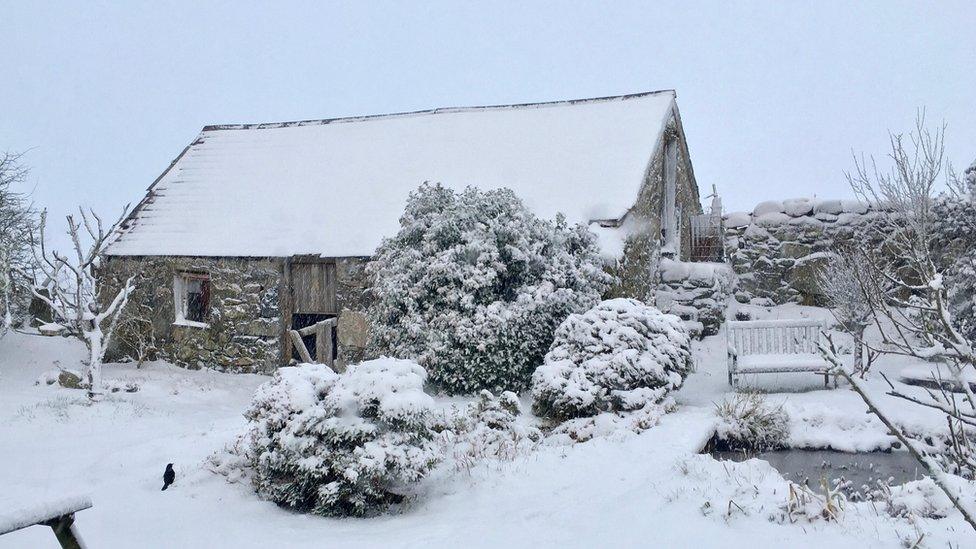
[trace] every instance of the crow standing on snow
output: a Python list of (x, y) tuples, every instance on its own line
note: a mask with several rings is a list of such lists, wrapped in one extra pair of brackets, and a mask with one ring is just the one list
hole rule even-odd
[(173, 469), (173, 464), (169, 463), (166, 467), (163, 477), (164, 483), (162, 490), (166, 490), (175, 480), (175, 472)]

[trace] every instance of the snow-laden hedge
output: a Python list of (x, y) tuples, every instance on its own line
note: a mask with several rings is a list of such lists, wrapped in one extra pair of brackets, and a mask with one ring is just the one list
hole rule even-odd
[(422, 367), (411, 361), (383, 358), (351, 366), (344, 374), (337, 374), (324, 365), (309, 364), (279, 369), (272, 380), (259, 388), (246, 415), (250, 425), (245, 439), (255, 487), (260, 495), (285, 507), (327, 516), (360, 516), (374, 514), (403, 499), (409, 492), (409, 485), (421, 479), (437, 461), (430, 428), (434, 410), (433, 399), (422, 391), (427, 376)]
[(555, 340), (542, 365), (535, 372), (532, 380), (533, 410), (537, 415), (561, 420), (594, 415), (604, 411), (619, 411), (636, 410), (650, 403), (659, 401), (665, 394), (680, 386), (692, 367), (689, 335), (678, 317), (666, 314), (637, 300), (620, 298), (604, 301), (585, 313), (571, 315), (557, 328)]
[(542, 432), (529, 422), (520, 422), (521, 411), (518, 396), (514, 393), (506, 391), (497, 396), (484, 389), (467, 408), (459, 411), (452, 418), (452, 424), (445, 432), (450, 434), (445, 446), (457, 470), (469, 469), (486, 460), (512, 460), (531, 451), (542, 439)]
[(410, 195), (398, 234), (382, 243), (369, 266), (375, 303), (369, 310), (372, 329), (371, 353), (416, 359), (428, 372), (432, 382), (447, 393), (471, 393), (484, 389), (495, 391), (526, 389), (534, 367), (539, 364), (552, 342), (554, 329), (571, 313), (584, 311), (597, 302), (612, 280), (603, 270), (594, 235), (582, 226), (569, 226), (561, 216), (554, 221), (538, 219), (509, 189), (486, 191), (470, 188), (459, 192), (437, 185), (424, 184)]

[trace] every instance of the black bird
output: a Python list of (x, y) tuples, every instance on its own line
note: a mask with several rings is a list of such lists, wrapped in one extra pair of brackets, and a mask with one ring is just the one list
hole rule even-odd
[(166, 490), (175, 480), (175, 472), (173, 469), (173, 464), (169, 463), (166, 467), (163, 477), (164, 483), (162, 490)]

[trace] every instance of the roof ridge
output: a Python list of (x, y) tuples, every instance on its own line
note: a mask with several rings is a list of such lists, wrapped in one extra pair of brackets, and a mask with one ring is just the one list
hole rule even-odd
[(507, 104), (455, 107), (446, 107), (389, 113), (318, 119), (314, 119), (280, 122), (233, 124), (217, 124), (204, 126), (201, 132), (225, 130), (260, 129), (270, 129), (292, 127), (310, 126), (393, 118), (430, 114), (465, 112), (484, 110), (498, 110), (518, 108), (530, 108), (563, 105), (568, 105), (625, 100), (667, 93), (676, 94), (674, 89), (659, 90), (617, 95), (588, 98)]

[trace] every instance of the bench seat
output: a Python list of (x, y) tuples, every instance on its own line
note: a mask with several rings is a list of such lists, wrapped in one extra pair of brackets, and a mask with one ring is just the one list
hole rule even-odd
[(740, 374), (757, 373), (794, 372), (824, 372), (830, 367), (820, 354), (801, 353), (789, 355), (777, 354), (769, 354), (749, 355), (738, 357), (735, 371)]
[(744, 374), (807, 372), (823, 374), (825, 386), (829, 383), (830, 366), (820, 354), (820, 343), (825, 325), (822, 321), (811, 319), (768, 319), (748, 321), (728, 321), (726, 326), (728, 346), (728, 379), (733, 388), (738, 388), (738, 377)]

